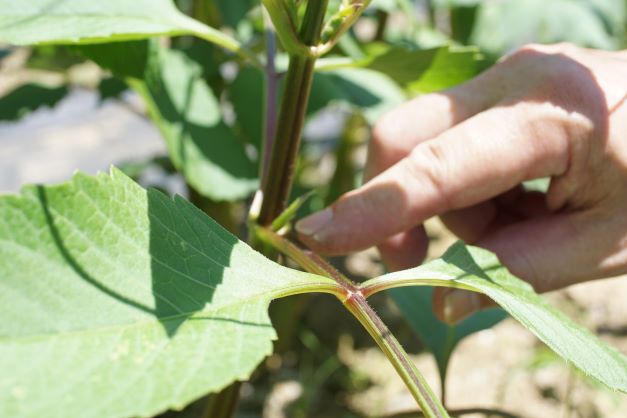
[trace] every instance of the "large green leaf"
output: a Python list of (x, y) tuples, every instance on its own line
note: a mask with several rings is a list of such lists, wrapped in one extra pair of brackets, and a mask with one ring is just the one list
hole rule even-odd
[(261, 149), (263, 123), (264, 103), (264, 77), (262, 73), (256, 69), (252, 68), (242, 68), (229, 87), (229, 98), (233, 106), (236, 115), (237, 125), (248, 143), (253, 144), (258, 150)]
[(401, 85), (413, 84), (417, 90), (432, 91), (441, 89), (456, 85), (476, 75), (484, 65), (482, 56), (475, 48), (451, 47), (447, 46), (427, 49), (413, 49), (402, 46), (394, 46), (381, 53), (365, 59), (357, 65), (385, 73)]
[(553, 43), (566, 41), (593, 48), (614, 49), (622, 47), (627, 26), (627, 3), (623, 0), (528, 0), (524, 1), (514, 0), (502, 0), (497, 2), (483, 2), (480, 6), (474, 27), (470, 39), (470, 43), (477, 45), (491, 54), (498, 55), (529, 42)]
[(406, 100), (405, 93), (388, 77), (373, 70), (358, 68), (341, 68), (322, 72), (315, 74), (309, 105), (308, 112), (312, 113), (332, 104), (344, 105), (361, 110), (370, 123), (374, 123), (382, 114)]
[(153, 70), (152, 66), (156, 65), (158, 46), (155, 40), (140, 40), (138, 41), (128, 41), (100, 44), (77, 45), (69, 46), (70, 50), (77, 53), (82, 56), (93, 61), (101, 67), (110, 71), (120, 78), (132, 77), (133, 78), (143, 79), (151, 76)]
[(476, 313), (456, 325), (449, 325), (439, 320), (433, 312), (432, 298), (433, 288), (429, 287), (415, 287), (411, 288), (395, 289), (390, 290), (390, 294), (405, 319), (427, 349), (434, 355), (441, 378), (445, 380), (450, 358), (457, 345), (465, 338), (477, 332), (490, 328), (506, 317), (505, 312), (499, 308), (488, 309)]
[(56, 87), (51, 87), (39, 84), (26, 84), (14, 89), (4, 96), (0, 98), (0, 120), (7, 121), (11, 121), (19, 119), (31, 112), (43, 107), (47, 107), (51, 108), (57, 105), (69, 92), (68, 87), (64, 85)]
[(372, 45), (367, 57), (359, 60), (339, 59), (330, 59), (321, 61), (318, 69), (322, 71), (341, 68), (363, 68), (373, 70), (384, 74), (402, 86), (407, 86), (411, 91), (425, 93), (452, 87), (475, 76), (487, 66), (487, 62), (476, 48), (444, 46), (426, 49), (418, 49), (405, 45), (390, 46)]
[(189, 184), (202, 194), (216, 201), (242, 199), (254, 192), (258, 185), (256, 165), (246, 155), (244, 145), (236, 136), (232, 128), (225, 124), (220, 104), (210, 88), (202, 77), (202, 68), (182, 52), (164, 49), (160, 53), (160, 74), (156, 83), (146, 83), (135, 80), (130, 85), (140, 92), (148, 104), (150, 116), (155, 121), (166, 141), (169, 154), (175, 166), (185, 177)]
[(46, 44), (96, 43), (140, 39), (161, 35), (195, 35), (216, 43), (230, 50), (238, 51), (241, 47), (234, 39), (181, 13), (170, 0), (119, 0), (97, 1), (73, 0), (30, 0), (26, 1), (0, 0), (0, 42), (19, 45)]
[(362, 287), (397, 287), (401, 285), (437, 285), (455, 287), (484, 293), (504, 308), (507, 312), (535, 334), (546, 344), (563, 358), (570, 362), (586, 374), (602, 382), (611, 388), (627, 393), (627, 360), (625, 356), (605, 344), (595, 336), (554, 308), (534, 292), (530, 285), (516, 278), (501, 265), (495, 255), (483, 249), (471, 247), (459, 243), (450, 248), (442, 258), (413, 269), (389, 274), (365, 283)]
[(182, 198), (172, 199), (154, 190), (145, 191), (116, 169), (110, 175), (91, 177), (78, 173), (71, 182), (53, 187), (25, 187), (20, 196), (0, 197), (0, 388), (0, 417), (105, 417), (150, 416), (169, 408), (179, 408), (208, 392), (218, 390), (238, 379), (246, 379), (272, 348), (271, 342), (276, 336), (266, 311), (272, 298), (320, 287), (334, 287), (331, 280), (283, 268), (250, 249)]

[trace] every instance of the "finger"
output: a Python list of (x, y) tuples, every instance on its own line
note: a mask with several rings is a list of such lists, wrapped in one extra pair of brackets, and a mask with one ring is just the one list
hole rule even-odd
[(429, 240), (423, 225), (420, 225), (410, 230), (400, 233), (388, 239), (378, 247), (382, 260), (390, 271), (397, 271), (407, 269), (420, 264), (426, 256)]
[[(421, 96), (405, 103), (384, 115), (375, 125), (372, 138), (369, 144), (368, 157), (364, 172), (364, 181), (368, 181), (405, 157), (417, 145), (440, 134), (451, 127), (484, 110), (492, 104), (487, 96), (482, 100), (476, 100), (479, 95), (481, 86), (485, 82), (473, 81), (461, 85), (448, 91)], [(418, 226), (407, 232), (402, 232), (380, 244), (378, 248), (385, 265), (392, 271), (405, 269), (420, 264), (425, 257), (428, 246), (428, 239), (423, 227)]]
[(467, 243), (473, 243), (485, 235), (495, 220), (498, 214), (498, 210), (496, 204), (490, 200), (466, 208), (450, 211), (441, 215), (440, 218), (442, 222), (450, 232), (463, 241)]
[(478, 245), (496, 253), (502, 263), (516, 276), (530, 283), (536, 291), (541, 293), (563, 288), (573, 284), (620, 273), (612, 263), (607, 260), (608, 256), (615, 253), (615, 248), (620, 248), (620, 238), (613, 239), (620, 227), (614, 226), (613, 220), (604, 221), (601, 215), (593, 222), (591, 215), (584, 213), (565, 213), (517, 223), (503, 227), (480, 241)]
[(368, 157), (364, 171), (364, 182), (369, 180), (404, 158), (417, 145), (435, 137), (454, 126), (483, 111), (494, 105), (500, 98), (494, 90), (493, 81), (498, 71), (492, 69), (478, 77), (446, 91), (420, 96), (403, 104), (388, 112), (378, 120), (373, 129), (372, 139), (369, 144)]
[(474, 313), (479, 311), (497, 305), (491, 299), (484, 295), (479, 293), (458, 289), (438, 287), (434, 289), (432, 297), (432, 303), (433, 311), (437, 318), (446, 323), (451, 325), (459, 323)]
[[(611, 277), (625, 273), (625, 256), (622, 243), (625, 220), (605, 217), (595, 213), (570, 213), (534, 219), (509, 225), (480, 241), (479, 245), (496, 253), (500, 260), (512, 274), (530, 283), (538, 293), (542, 293), (563, 288), (575, 284), (604, 277)], [(448, 323), (456, 323), (476, 311), (492, 305), (486, 298), (475, 293), (455, 290), (438, 290), (434, 295), (434, 310), (437, 316)]]
[(436, 138), (419, 145), (405, 158), (360, 188), (345, 195), (330, 207), (298, 223), (296, 228), (302, 240), (314, 250), (328, 254), (339, 254), (369, 247), (381, 243), (384, 239), (421, 223), (430, 217), (453, 210), (471, 206), (505, 192), (525, 180), (560, 175), (568, 168), (569, 136), (574, 134), (571, 128), (571, 115), (563, 109), (547, 104), (542, 105), (522, 103), (511, 107), (497, 107), (476, 116), (448, 130)]
[(504, 226), (532, 218), (549, 215), (550, 211), (547, 205), (545, 193), (536, 192), (528, 192), (519, 186), (507, 192), (490, 200), (470, 207), (448, 212), (440, 216), (443, 223), (452, 233), (467, 243), (474, 243), (483, 238), (487, 235)]

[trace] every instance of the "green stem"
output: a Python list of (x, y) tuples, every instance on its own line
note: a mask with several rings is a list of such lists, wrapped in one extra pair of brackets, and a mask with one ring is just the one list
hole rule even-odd
[(366, 281), (360, 284), (359, 288), (366, 298), (383, 291), (395, 288), (417, 286), (438, 286), (461, 289), (475, 292), (479, 291), (473, 287), (454, 280), (432, 277), (396, 278), (393, 273)]
[(203, 418), (229, 418), (233, 417), (238, 405), (241, 386), (241, 382), (235, 382), (218, 393), (209, 395), (208, 399), (208, 403), (202, 415)]
[(427, 0), (426, 3), (427, 12), (429, 23), (432, 28), (436, 29), (437, 24), (436, 15), (436, 6), (434, 1), (432, 0)]
[(383, 10), (377, 10), (376, 16), (378, 21), (377, 25), (377, 29), (373, 40), (378, 41), (383, 41), (385, 33), (389, 19), (389, 13)]
[(387, 327), (367, 302), (358, 285), (339, 272), (318, 255), (304, 250), (300, 248), (285, 238), (277, 234), (268, 228), (256, 227), (256, 234), (262, 241), (271, 245), (279, 251), (294, 260), (303, 268), (312, 273), (327, 276), (336, 282), (338, 289), (329, 289), (328, 293), (333, 293), (359, 321), (369, 333), (382, 350), (394, 367), (416, 400), (418, 404), (428, 418), (449, 418), (447, 412), (402, 347)]
[[(473, 414), (482, 414), (488, 416), (499, 416), (505, 418), (523, 418), (519, 415), (516, 415), (512, 413), (505, 411), (497, 409), (487, 408), (464, 408), (462, 409), (450, 410), (450, 415), (454, 417)], [(417, 411), (413, 412), (401, 413), (385, 417), (388, 418), (421, 418), (426, 416), (424, 413)]]
[(262, 241), (267, 243), (283, 254), (291, 258), (306, 271), (333, 279), (341, 286), (351, 289), (355, 288), (356, 284), (334, 268), (334, 267), (321, 257), (311, 251), (303, 250), (287, 239), (267, 228), (261, 227), (256, 227), (255, 233)]
[(332, 33), (324, 44), (317, 46), (314, 50), (315, 55), (319, 57), (325, 54), (331, 50), (342, 36), (348, 31), (359, 18), (370, 4), (372, 0), (367, 0), (357, 1), (353, 0), (350, 6), (353, 8), (352, 12), (348, 14), (343, 18), (341, 23), (337, 27), (333, 29)]
[[(284, 0), (261, 0), (264, 6), (270, 16), (278, 36), (284, 48), (290, 55), (307, 56), (312, 55), (310, 47), (302, 41), (296, 29), (296, 25)], [(323, 9), (326, 10), (326, 4)]]
[[(269, 225), (285, 209), (293, 181), (294, 173), (300, 141), (304, 125), (304, 121), (313, 80), (313, 72), (316, 58), (310, 55), (304, 56), (290, 53), (290, 62), (287, 74), (275, 138), (272, 145), (269, 165), (262, 186), (263, 198), (258, 221), (262, 225)], [(300, 32), (300, 39), (306, 45), (316, 45), (319, 40), (328, 0), (309, 0)]]
[(266, 48), (266, 60), (264, 98), (265, 102), (263, 131), (261, 153), (260, 174), (260, 178), (263, 183), (269, 165), (270, 153), (276, 131), (277, 119), (278, 95), (280, 76), (276, 70), (276, 34), (267, 11), (263, 12), (264, 19)]
[(253, 65), (261, 70), (264, 70), (264, 65), (257, 57), (255, 53), (245, 47), (237, 40), (218, 30), (201, 23), (201, 22), (191, 19), (185, 19), (186, 26), (190, 28), (191, 33), (197, 37), (217, 45), (238, 55)]
[(366, 329), (392, 364), (419, 405), (425, 416), (432, 418), (448, 418), (449, 416), (447, 412), (431, 389), (426, 381), (397, 340), (371, 307), (359, 291), (349, 295), (343, 305), (353, 314)]

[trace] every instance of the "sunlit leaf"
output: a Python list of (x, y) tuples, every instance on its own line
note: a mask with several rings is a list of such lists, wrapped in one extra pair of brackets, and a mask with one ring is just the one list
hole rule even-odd
[(91, 177), (78, 173), (72, 181), (55, 187), (26, 187), (19, 196), (0, 196), (0, 410), (1, 417), (116, 417), (149, 416), (170, 408), (179, 408), (209, 392), (214, 392), (239, 379), (246, 379), (272, 348), (272, 341), (276, 336), (266, 308), (273, 298), (317, 286), (330, 286), (331, 280), (281, 267), (252, 250), (182, 198), (172, 199), (154, 190), (145, 191), (116, 169), (110, 175)]
[(496, 2), (484, 2), (480, 5), (470, 42), (495, 55), (500, 55), (529, 42), (553, 43), (566, 41), (593, 48), (613, 49), (620, 48), (627, 29), (627, 2), (620, 0), (528, 0), (524, 1), (512, 0), (504, 0)]
[(178, 170), (183, 174), (190, 185), (203, 195), (217, 201), (243, 199), (256, 190), (258, 183), (256, 166), (246, 154), (243, 142), (239, 141), (234, 132), (224, 121), (221, 106), (202, 76), (202, 68), (182, 52), (164, 49), (160, 58), (160, 74), (156, 83), (135, 81), (130, 84), (142, 94), (148, 105), (150, 115), (157, 125), (165, 139), (170, 157)]
[(559, 355), (585, 373), (612, 388), (627, 393), (627, 361), (626, 357), (604, 343), (584, 328), (571, 320), (535, 293), (530, 285), (516, 278), (502, 266), (495, 255), (483, 249), (466, 246), (462, 243), (457, 243), (446, 252), (442, 258), (413, 269), (392, 273), (368, 282), (363, 286), (379, 286), (385, 283), (401, 283), (419, 285), (456, 287), (484, 293), (495, 301), (513, 317), (530, 330)]
[(120, 0), (98, 1), (72, 0), (30, 0), (26, 1), (0, 0), (0, 42), (18, 45), (49, 44), (84, 44), (143, 39), (161, 35), (195, 35), (234, 51), (241, 49), (238, 42), (221, 32), (186, 16), (177, 9), (171, 0)]
[(400, 85), (406, 87), (411, 91), (423, 93), (430, 92), (452, 87), (473, 77), (489, 65), (476, 48), (444, 46), (426, 49), (416, 49), (405, 45), (391, 46), (380, 44), (372, 44), (368, 50), (368, 56), (359, 60), (337, 59), (323, 60), (319, 67), (323, 74), (328, 69), (351, 68), (361, 68), (373, 70), (384, 74)]

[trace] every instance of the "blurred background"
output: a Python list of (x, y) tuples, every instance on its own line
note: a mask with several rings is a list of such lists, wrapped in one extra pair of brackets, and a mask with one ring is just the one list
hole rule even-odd
[[(627, 48), (627, 0), (375, 0), (366, 14), (330, 55), (354, 60), (372, 59), (366, 71), (323, 72), (316, 77), (294, 195), (317, 191), (301, 213), (317, 210), (359, 183), (372, 124), (382, 112), (413, 96), (451, 86), (481, 72), (504, 54), (529, 42), (551, 43), (565, 41), (592, 48), (615, 50)], [(0, 45), (0, 193), (16, 193), (25, 183), (55, 183), (69, 179), (75, 170), (95, 173), (116, 165), (143, 185), (186, 196), (233, 232), (241, 232), (253, 180), (249, 192), (232, 199), (198, 189), (195, 180), (184, 176), (162, 136), (168, 131), (149, 115), (146, 103), (117, 72), (115, 64), (94, 63), (86, 50), (57, 46), (22, 48)], [(376, 297), (373, 303), (436, 389), (446, 369), (446, 400), (449, 408), (490, 408), (496, 411), (465, 416), (506, 416), (495, 410), (505, 410), (518, 417), (611, 418), (627, 417), (627, 398), (602, 387), (565, 364), (525, 329), (495, 309), (454, 330), (429, 316), (429, 290), (416, 293), (422, 305), (414, 309), (402, 301), (409, 293)], [(272, 305), (275, 318), (294, 317), (298, 320), (275, 320), (280, 336), (275, 352), (243, 388), (239, 417), (348, 417), (415, 416), (415, 403), (390, 365), (360, 326), (330, 298), (311, 295)], [(262, 109), (262, 75), (239, 65), (214, 48), (187, 38), (158, 41), (180, 52), (198, 65), (203, 78), (219, 100), (225, 123), (236, 132), (252, 165), (257, 161)], [(622, 278), (581, 285), (548, 295), (550, 301), (627, 354), (627, 280)], [(257, 51), (263, 50), (263, 21), (257, 0), (179, 0), (179, 7), (194, 17), (233, 33)], [(332, 260), (336, 265), (356, 280), (376, 276), (384, 271), (375, 250)], [(411, 51), (431, 51), (417, 56), (416, 63), (376, 72), (376, 58), (386, 57), (390, 46), (401, 46)], [(427, 224), (432, 243), (428, 257), (438, 257), (455, 239), (434, 219)], [(201, 401), (182, 412), (169, 412), (167, 416), (198, 416)], [(430, 336), (448, 335), (450, 345)]]

